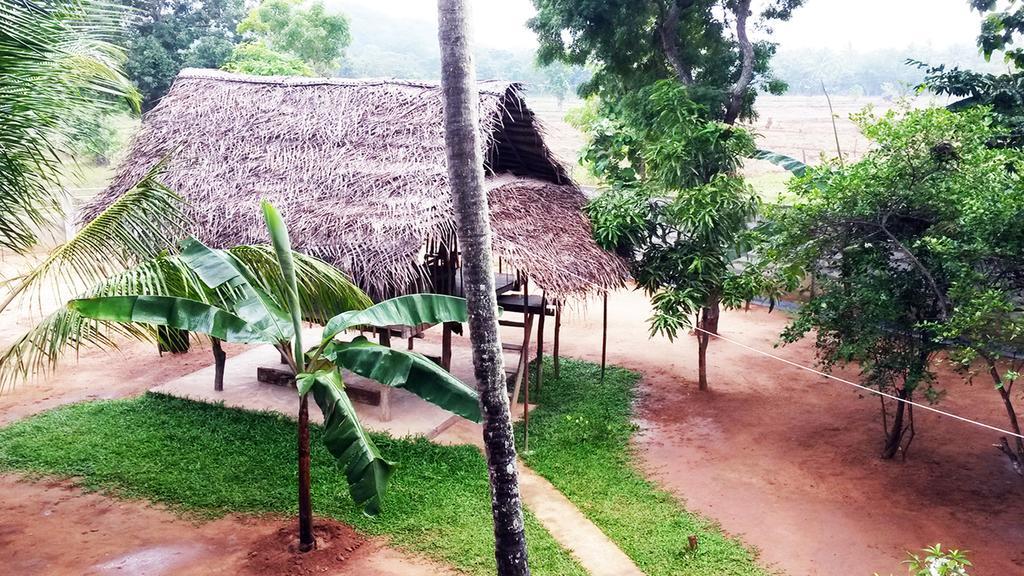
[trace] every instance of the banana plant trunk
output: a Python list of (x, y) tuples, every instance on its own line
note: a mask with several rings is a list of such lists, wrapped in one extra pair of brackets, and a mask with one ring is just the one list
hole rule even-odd
[(301, 396), (298, 417), (298, 499), (299, 531), (299, 552), (308, 552), (315, 547), (312, 524), (312, 517), (310, 467), (310, 447), (308, 401), (308, 394)]
[(482, 415), (485, 452), (489, 471), (497, 569), (498, 576), (528, 575), (527, 551), (518, 481), (516, 454), (497, 320), (497, 304), (494, 286), (488, 203), (485, 192), (478, 114), (479, 101), (470, 49), (468, 18), (465, 0), (439, 0), (439, 40), (441, 53), (446, 145), (449, 178), (457, 223), (458, 240), (463, 252), (463, 273), (475, 377), (477, 382)]

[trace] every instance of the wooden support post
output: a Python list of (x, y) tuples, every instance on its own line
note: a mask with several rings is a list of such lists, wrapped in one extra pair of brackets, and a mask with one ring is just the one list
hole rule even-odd
[(543, 381), (543, 360), (544, 332), (546, 312), (546, 300), (545, 293), (542, 291), (541, 304), (541, 308), (538, 325), (536, 362), (537, 364), (537, 376), (536, 383), (537, 391), (536, 398), (539, 403)]
[(522, 380), (524, 388), (523, 418), (524, 422), (524, 451), (528, 451), (529, 400), (529, 368), (530, 350), (529, 346), (532, 317), (529, 313), (528, 288), (528, 277), (524, 276), (523, 285), (523, 309), (525, 329), (524, 332), (524, 341), (521, 353), (522, 373)]
[[(390, 397), (391, 393), (391, 387), (387, 386), (382, 386), (380, 409), (381, 419), (384, 423), (390, 421), (391, 417)], [(389, 327), (378, 328), (379, 342), (381, 346), (391, 347), (391, 332)]]
[(414, 350), (414, 336), (413, 338), (412, 336), (408, 338), (408, 342), (407, 349), (411, 351)]
[(603, 384), (605, 378), (607, 345), (608, 325), (608, 295), (607, 290), (603, 293), (603, 318), (602, 339), (601, 362), (601, 380)]
[(446, 370), (451, 371), (452, 341), (452, 330), (449, 323), (444, 323), (442, 333), (442, 352), (440, 365)]
[(511, 397), (511, 406), (514, 408), (519, 399), (520, 394), (524, 380), (524, 374), (528, 367), (529, 355), (528, 351), (529, 339), (532, 329), (532, 315), (528, 315), (522, 325), (524, 329), (524, 337), (523, 344), (519, 348), (520, 355), (517, 362), (513, 390)]
[(215, 361), (215, 374), (214, 389), (217, 393), (223, 391), (224, 377), (226, 359), (226, 355), (221, 346), (221, 341), (217, 338), (211, 338), (212, 350)]
[(554, 378), (557, 380), (560, 376), (560, 368), (559, 351), (562, 303), (560, 299), (555, 301), (555, 325), (553, 339), (553, 362)]

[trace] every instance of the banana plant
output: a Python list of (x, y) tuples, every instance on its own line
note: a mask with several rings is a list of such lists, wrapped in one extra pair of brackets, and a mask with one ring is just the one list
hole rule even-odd
[(399, 297), (364, 308), (358, 305), (328, 320), (319, 343), (307, 351), (302, 342), (303, 303), (297, 280), (296, 261), (283, 219), (274, 207), (265, 201), (262, 207), (276, 257), (284, 298), (276, 297), (262, 285), (259, 276), (229, 251), (212, 249), (193, 239), (184, 243), (180, 259), (216, 298), (197, 299), (166, 295), (124, 295), (77, 299), (68, 303), (68, 308), (83, 317), (106, 322), (130, 325), (162, 326), (202, 334), (228, 342), (273, 344), (295, 373), (299, 404), (298, 424), (300, 549), (306, 551), (314, 547), (310, 495), (308, 399), (311, 394), (324, 416), (324, 444), (344, 469), (351, 496), (370, 515), (378, 514), (394, 464), (384, 458), (358, 419), (355, 408), (344, 391), (343, 368), (391, 387), (404, 388), (439, 406), (474, 421), (481, 420), (477, 393), (420, 353), (384, 347), (360, 337), (348, 342), (336, 339), (346, 330), (360, 325), (381, 328), (468, 321), (464, 299), (449, 296), (422, 294)]

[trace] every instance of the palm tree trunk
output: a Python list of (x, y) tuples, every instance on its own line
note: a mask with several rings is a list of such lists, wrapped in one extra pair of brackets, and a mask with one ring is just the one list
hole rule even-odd
[(463, 271), (475, 376), (480, 394), (485, 450), (490, 478), (498, 576), (528, 575), (527, 551), (519, 490), (515, 448), (497, 319), (497, 304), (494, 286), (488, 203), (484, 188), (478, 112), (479, 101), (470, 49), (466, 0), (439, 0), (439, 40), (441, 53), (447, 161), (458, 231), (458, 240), (463, 252)]

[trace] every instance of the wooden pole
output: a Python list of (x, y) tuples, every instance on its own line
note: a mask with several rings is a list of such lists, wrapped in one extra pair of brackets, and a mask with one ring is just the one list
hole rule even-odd
[(560, 368), (559, 351), (562, 303), (560, 299), (555, 301), (555, 325), (553, 339), (553, 360), (554, 378), (557, 380), (560, 376)]
[(607, 345), (608, 326), (607, 322), (608, 318), (608, 295), (607, 290), (603, 293), (603, 318), (602, 339), (601, 362), (601, 380), (603, 384), (605, 378)]
[[(381, 392), (380, 417), (382, 421), (387, 422), (391, 420), (390, 397), (392, 388), (388, 386), (383, 386)], [(379, 344), (386, 347), (391, 347), (391, 331), (390, 327), (383, 327), (378, 329)]]
[(541, 308), (538, 326), (537, 351), (536, 357), (537, 367), (537, 400), (539, 403), (543, 381), (543, 359), (544, 331), (546, 311), (546, 299), (545, 292), (542, 291), (541, 304)]
[(444, 323), (442, 330), (442, 348), (441, 365), (445, 370), (450, 371), (451, 367), (452, 348), (452, 330), (449, 323)]
[(224, 377), (226, 358), (226, 353), (222, 350), (221, 341), (217, 338), (211, 338), (213, 355), (215, 360), (215, 375), (214, 390), (218, 392), (223, 391)]
[(529, 312), (528, 289), (528, 277), (524, 276), (523, 287), (523, 301), (524, 335), (523, 347), (521, 351), (522, 359), (522, 381), (524, 389), (523, 417), (524, 421), (524, 451), (528, 451), (529, 400), (529, 365), (530, 351), (529, 347), (531, 327), (532, 324)]

